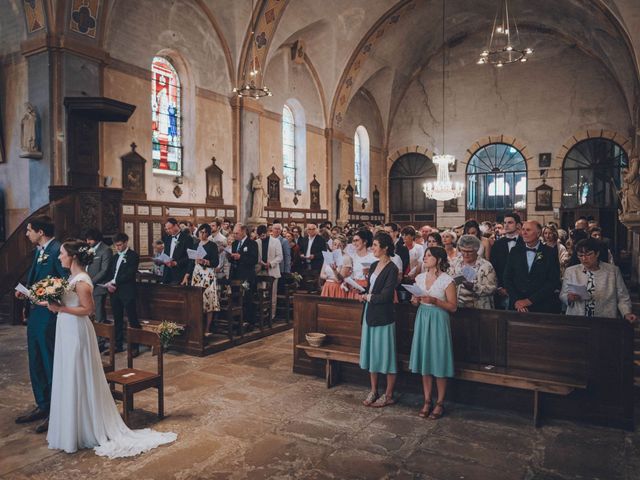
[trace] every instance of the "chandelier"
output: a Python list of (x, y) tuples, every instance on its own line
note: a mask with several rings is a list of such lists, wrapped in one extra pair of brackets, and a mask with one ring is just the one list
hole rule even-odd
[(521, 48), (518, 28), (515, 18), (510, 17), (508, 4), (508, 0), (500, 0), (489, 39), (488, 46), (483, 50), (477, 63), (478, 65), (488, 64), (492, 64), (499, 68), (503, 67), (504, 65), (519, 62), (526, 62), (533, 53), (533, 48)]
[[(463, 192), (463, 184), (459, 182), (454, 183), (450, 180), (449, 171), (449, 165), (456, 163), (454, 155), (440, 154), (434, 156), (432, 160), (436, 167), (437, 171), (437, 178), (436, 182), (427, 182), (423, 184), (423, 192), (427, 198), (439, 201), (445, 201), (460, 197)], [(446, 45), (445, 40), (445, 0), (443, 0), (442, 25), (442, 150), (445, 151), (445, 79), (445, 49)]]
[[(252, 57), (249, 74), (249, 80), (242, 84), (241, 86), (233, 88), (233, 92), (239, 97), (251, 97), (257, 99), (268, 96), (272, 96), (272, 93), (267, 86), (261, 84), (261, 80), (262, 74), (259, 67), (259, 63), (257, 59), (256, 52), (255, 22), (254, 17), (254, 4), (252, 0), (251, 7), (251, 25), (250, 23), (251, 33), (250, 35), (252, 44), (251, 53)], [(242, 78), (246, 78), (246, 75)]]

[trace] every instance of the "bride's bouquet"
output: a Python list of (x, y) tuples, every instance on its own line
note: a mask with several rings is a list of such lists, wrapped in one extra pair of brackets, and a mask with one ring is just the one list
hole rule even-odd
[(30, 299), (35, 303), (61, 303), (63, 297), (70, 285), (66, 279), (53, 277), (48, 276), (32, 285), (30, 289)]

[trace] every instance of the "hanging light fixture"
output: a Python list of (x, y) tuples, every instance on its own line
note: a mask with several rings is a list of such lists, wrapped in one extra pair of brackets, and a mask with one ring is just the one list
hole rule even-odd
[(533, 49), (521, 47), (517, 23), (514, 17), (510, 16), (508, 4), (508, 0), (499, 0), (499, 4), (489, 38), (488, 46), (482, 51), (477, 62), (478, 65), (492, 64), (501, 69), (505, 65), (520, 62), (526, 62), (533, 53)]
[[(441, 201), (445, 201), (461, 197), (464, 189), (462, 182), (451, 182), (449, 174), (449, 165), (454, 164), (455, 160), (454, 155), (443, 154), (435, 155), (432, 160), (436, 166), (437, 172), (437, 178), (435, 182), (426, 182), (423, 186), (423, 192), (427, 198)], [(445, 135), (445, 54), (445, 0), (443, 0), (442, 25), (442, 151), (446, 152)]]
[(245, 82), (241, 86), (233, 88), (233, 92), (239, 97), (251, 97), (257, 99), (268, 96), (272, 96), (272, 93), (266, 85), (261, 85), (262, 78), (262, 74), (256, 55), (256, 46), (255, 27), (256, 22), (254, 19), (254, 2), (252, 0), (251, 5), (251, 21), (250, 25), (251, 31), (250, 35), (252, 44), (251, 49), (251, 61), (248, 82), (246, 79), (246, 71), (244, 76)]

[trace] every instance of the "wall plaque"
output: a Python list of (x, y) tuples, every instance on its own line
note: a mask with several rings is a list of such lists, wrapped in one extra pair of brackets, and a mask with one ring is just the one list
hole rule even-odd
[(161, 223), (154, 222), (152, 225), (152, 229), (153, 241), (162, 239), (162, 233), (163, 229)]
[(162, 207), (160, 206), (152, 206), (151, 209), (151, 215), (154, 216), (162, 216)]
[(129, 244), (131, 245), (135, 245), (135, 232), (134, 223), (132, 222), (124, 222), (124, 233), (126, 233), (129, 238)]
[(191, 208), (181, 207), (167, 207), (167, 216), (174, 217), (192, 217), (193, 215), (193, 211)]
[(149, 230), (147, 222), (139, 222), (139, 250), (138, 252), (140, 256), (145, 256), (149, 255)]
[(197, 208), (196, 211), (196, 216), (200, 217), (204, 217), (205, 215), (205, 209), (203, 208)]
[(137, 211), (138, 215), (141, 215), (148, 216), (150, 212), (149, 206), (147, 205), (138, 205), (137, 207)]
[(135, 209), (134, 205), (123, 205), (122, 207), (122, 211), (123, 215), (134, 215), (135, 213)]

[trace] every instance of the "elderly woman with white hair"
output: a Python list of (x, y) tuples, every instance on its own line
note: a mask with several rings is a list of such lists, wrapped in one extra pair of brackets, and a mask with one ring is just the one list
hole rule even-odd
[(451, 230), (446, 231), (442, 232), (441, 237), (443, 245), (448, 257), (448, 261), (451, 262), (456, 258), (461, 256), (456, 247), (457, 236), (455, 232)]
[(483, 309), (494, 309), (494, 294), (497, 288), (497, 278), (495, 270), (490, 262), (479, 256), (479, 250), (481, 246), (480, 240), (474, 235), (462, 235), (458, 241), (458, 250), (461, 255), (453, 260), (448, 273), (456, 280), (457, 288), (457, 302), (459, 307), (463, 307)]

